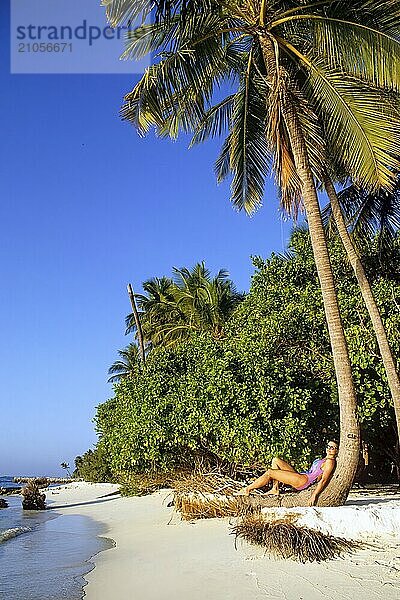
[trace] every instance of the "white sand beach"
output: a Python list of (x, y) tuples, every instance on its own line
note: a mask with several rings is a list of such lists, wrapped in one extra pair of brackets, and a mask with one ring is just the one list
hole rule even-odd
[(338, 535), (365, 540), (365, 547), (343, 558), (320, 563), (301, 564), (290, 560), (275, 560), (266, 556), (262, 549), (238, 541), (236, 549), (234, 536), (229, 533), (234, 520), (216, 519), (184, 522), (168, 503), (171, 499), (170, 490), (162, 490), (150, 496), (129, 498), (122, 498), (118, 495), (100, 498), (117, 490), (117, 486), (110, 484), (93, 484), (78, 482), (47, 491), (48, 504), (61, 513), (86, 515), (106, 525), (105, 536), (115, 540), (115, 547), (98, 554), (94, 559), (95, 567), (86, 577), (85, 597), (89, 600), (135, 600), (183, 600), (187, 598), (194, 600), (243, 600), (247, 598), (287, 600), (354, 600), (359, 597), (365, 600), (398, 600), (400, 596), (400, 494), (393, 494), (383, 488), (380, 494), (361, 491), (352, 493), (345, 507), (333, 509), (310, 508), (302, 509), (304, 523)]

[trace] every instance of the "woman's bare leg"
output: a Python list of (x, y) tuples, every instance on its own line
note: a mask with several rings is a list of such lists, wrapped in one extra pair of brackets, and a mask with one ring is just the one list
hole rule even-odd
[(303, 474), (300, 474), (295, 471), (291, 471), (278, 469), (268, 469), (264, 474), (243, 490), (243, 494), (248, 495), (253, 489), (257, 489), (266, 486), (272, 481), (280, 482), (291, 486), (295, 488), (300, 487), (307, 482), (307, 476)]
[[(292, 472), (296, 472), (294, 468), (288, 463), (279, 457), (274, 457), (272, 461), (272, 469), (277, 470), (277, 469), (284, 470)], [(273, 495), (279, 495), (280, 491), (279, 490), (279, 481), (274, 480), (271, 490), (266, 494)]]
[(288, 463), (279, 457), (274, 457), (272, 461), (272, 468), (275, 469), (279, 469), (293, 472), (297, 471)]

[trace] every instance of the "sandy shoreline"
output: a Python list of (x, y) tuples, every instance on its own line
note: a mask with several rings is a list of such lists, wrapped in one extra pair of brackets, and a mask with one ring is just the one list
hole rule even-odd
[[(87, 516), (105, 525), (104, 536), (115, 540), (115, 547), (100, 553), (94, 558), (95, 568), (85, 578), (88, 582), (85, 591), (87, 600), (130, 600), (136, 598), (144, 600), (183, 600), (189, 597), (194, 600), (242, 600), (248, 597), (253, 599), (314, 600), (324, 598), (330, 600), (353, 600), (361, 596), (365, 600), (398, 600), (400, 596), (400, 533), (381, 534), (369, 539), (369, 545), (347, 557), (320, 564), (301, 564), (291, 561), (274, 560), (266, 557), (261, 549), (238, 542), (236, 550), (234, 537), (230, 533), (230, 519), (215, 519), (198, 521), (194, 523), (182, 522), (172, 507), (167, 507), (171, 492), (164, 490), (147, 497), (122, 498), (118, 495), (101, 498), (117, 489), (111, 484), (88, 484), (83, 482), (71, 484), (47, 491), (48, 504), (62, 514)], [(358, 511), (352, 520), (359, 523), (365, 507), (373, 509), (372, 514), (379, 514), (381, 507), (391, 507), (391, 512), (382, 513), (383, 532), (395, 527), (400, 515), (400, 495), (378, 497), (361, 492), (350, 499)], [(307, 509), (309, 518), (314, 509)], [(386, 513), (393, 520), (388, 524)], [(332, 517), (324, 516), (326, 523)]]

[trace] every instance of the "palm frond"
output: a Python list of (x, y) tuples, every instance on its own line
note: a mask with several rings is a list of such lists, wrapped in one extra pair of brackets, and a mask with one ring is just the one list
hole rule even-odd
[(340, 69), (355, 77), (378, 87), (400, 91), (400, 40), (367, 26), (338, 19), (320, 18), (314, 25), (315, 38), (314, 45), (320, 55), (324, 56), (330, 67)]
[(220, 102), (206, 111), (205, 115), (201, 119), (197, 126), (195, 133), (191, 141), (190, 146), (203, 142), (210, 137), (220, 136), (228, 130), (231, 122), (234, 103), (235, 98), (235, 94), (231, 94), (225, 98)]
[(140, 81), (135, 87), (125, 98), (125, 102), (121, 110), (122, 118), (131, 122), (143, 136), (154, 126), (160, 136), (168, 135), (173, 138), (177, 137), (180, 129), (186, 132), (195, 129), (204, 116), (206, 110), (205, 106), (211, 102), (215, 86), (225, 79), (230, 77), (231, 65), (227, 64), (225, 51), (219, 39), (209, 39), (196, 46), (196, 50), (186, 49), (170, 53), (160, 62), (149, 67)]
[(350, 229), (356, 241), (361, 244), (368, 240), (375, 240), (379, 254), (385, 253), (390, 248), (400, 229), (400, 181), (398, 178), (396, 186), (393, 191), (380, 190), (378, 193), (372, 194), (353, 185), (346, 188), (338, 194), (340, 204), (349, 224)]
[(382, 91), (368, 86), (359, 81), (347, 76), (341, 71), (330, 68), (323, 60), (311, 60), (300, 52), (291, 44), (279, 38), (281, 44), (302, 61), (309, 71), (309, 77), (303, 89), (323, 121), (325, 133), (329, 137), (330, 148), (335, 154), (338, 161), (345, 165), (347, 171), (359, 185), (373, 189), (383, 188), (390, 189), (394, 182), (394, 173), (400, 166), (400, 120), (393, 106)]
[(110, 383), (118, 382), (127, 377), (139, 371), (140, 367), (139, 349), (137, 345), (131, 342), (125, 349), (117, 351), (121, 359), (114, 362), (109, 369), (108, 374), (112, 375), (106, 380)]
[(398, 36), (400, 25), (400, 0), (355, 0), (348, 2), (345, 0), (331, 2), (324, 10), (324, 15), (349, 21), (362, 23), (377, 30), (382, 31), (393, 36)]
[(268, 145), (266, 134), (266, 97), (260, 94), (259, 87), (255, 83), (256, 75), (253, 64), (253, 57), (250, 53), (247, 69), (242, 77), (238, 91), (234, 96), (230, 131), (215, 166), (217, 177), (219, 183), (231, 172), (233, 176), (231, 184), (231, 201), (238, 210), (244, 209), (249, 215), (261, 206), (266, 178), (271, 160), (271, 152)]
[(158, 51), (162, 48), (170, 44), (177, 32), (179, 25), (179, 20), (176, 18), (170, 22), (168, 26), (163, 22), (144, 24), (132, 30), (128, 30), (125, 40), (125, 50), (121, 57), (123, 59), (127, 59), (140, 60), (152, 52)]
[(154, 0), (102, 0), (100, 4), (106, 8), (106, 17), (112, 27), (116, 27), (129, 22), (134, 22), (140, 16), (142, 16), (143, 21), (150, 13), (155, 4)]

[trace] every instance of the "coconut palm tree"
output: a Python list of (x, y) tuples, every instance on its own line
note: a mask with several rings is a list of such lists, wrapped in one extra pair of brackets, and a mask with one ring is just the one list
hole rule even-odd
[(138, 346), (134, 343), (130, 343), (125, 349), (117, 351), (120, 357), (120, 360), (115, 361), (109, 369), (107, 374), (111, 375), (107, 381), (111, 383), (115, 383), (135, 373), (137, 373), (140, 368), (140, 359)]
[[(136, 295), (140, 311), (140, 318), (145, 339), (149, 347), (160, 346), (171, 346), (186, 339), (191, 333), (207, 331), (216, 339), (223, 337), (225, 324), (234, 309), (243, 298), (236, 290), (226, 271), (220, 270), (214, 278), (203, 262), (195, 265), (192, 270), (185, 268), (174, 268), (174, 278), (154, 278), (143, 283), (143, 288), (147, 295)], [(126, 320), (128, 333), (135, 330), (136, 326), (131, 313)]]
[[(359, 429), (356, 413), (356, 399), (346, 341), (343, 330), (316, 189), (316, 180), (322, 181), (328, 160), (359, 183), (371, 188), (390, 187), (393, 183), (393, 170), (399, 169), (400, 126), (393, 103), (387, 96), (387, 88), (396, 93), (400, 86), (399, 44), (392, 34), (397, 33), (400, 14), (400, 1), (358, 0), (350, 3), (346, 0), (309, 2), (250, 0), (162, 0), (156, 4), (156, 23), (138, 27), (128, 35), (125, 57), (139, 58), (156, 51), (157, 58), (134, 88), (125, 98), (122, 114), (143, 136), (155, 127), (157, 135), (176, 138), (179, 132), (194, 132), (193, 144), (213, 136), (227, 133), (216, 167), (219, 182), (232, 173), (231, 199), (235, 207), (250, 213), (261, 205), (268, 169), (273, 168), (284, 208), (295, 213), (302, 204), (306, 213), (321, 288), (337, 381), (340, 409), (341, 443), (337, 469), (332, 481), (321, 497), (322, 503), (339, 504), (346, 497), (356, 471), (359, 451)], [(116, 26), (125, 19), (148, 14), (155, 5), (125, 0), (103, 0), (111, 23)]]
[(72, 477), (70, 470), (70, 466), (68, 462), (62, 462), (60, 465), (61, 468), (65, 470), (70, 478)]
[(211, 274), (203, 262), (195, 265), (192, 270), (185, 268), (180, 269), (174, 268), (174, 278), (175, 284), (174, 293), (177, 304), (187, 317), (187, 332), (191, 329), (198, 331), (209, 331), (217, 339), (223, 337), (225, 324), (238, 304), (243, 300), (243, 295), (238, 293), (227, 271), (221, 269), (215, 277), (211, 278)]
[[(145, 281), (142, 285), (145, 294), (135, 294), (135, 298), (138, 304), (139, 310), (139, 318), (141, 323), (146, 350), (148, 351), (153, 347), (162, 344), (163, 340), (162, 330), (170, 323), (180, 323), (184, 321), (184, 315), (177, 306), (173, 292), (174, 284), (171, 278), (163, 277), (159, 278), (155, 277)], [(133, 313), (126, 316), (126, 334), (131, 333), (136, 333), (137, 328)]]
[(348, 230), (348, 224), (343, 213), (347, 213), (349, 223), (354, 235), (361, 237), (377, 234), (378, 249), (383, 253), (389, 242), (393, 240), (400, 226), (400, 177), (393, 191), (381, 190), (375, 194), (360, 190), (355, 186), (350, 186), (337, 194), (331, 179), (327, 175), (324, 181), (325, 187), (330, 203), (330, 208), (337, 230), (355, 274), (363, 298), (371, 320), (385, 369), (393, 402), (397, 426), (398, 437), (400, 441), (400, 380), (394, 355), (390, 346), (382, 318), (369, 282), (359, 253)]

